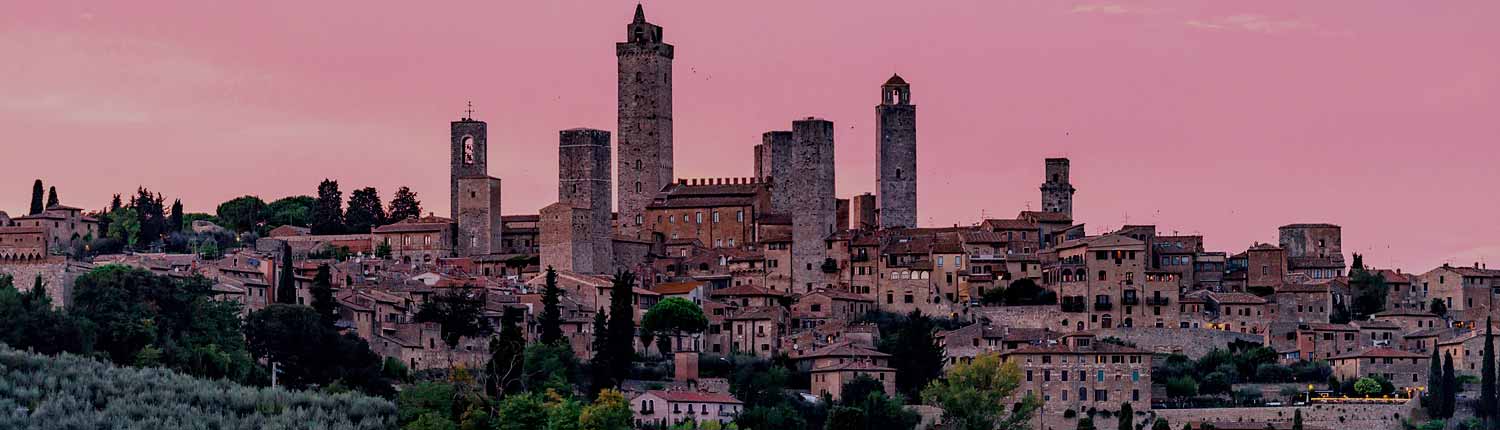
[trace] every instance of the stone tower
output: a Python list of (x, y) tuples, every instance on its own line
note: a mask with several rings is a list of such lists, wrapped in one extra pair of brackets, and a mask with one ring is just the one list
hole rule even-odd
[(793, 133), (789, 131), (771, 131), (763, 133), (761, 148), (762, 167), (764, 175), (763, 179), (769, 178), (772, 186), (771, 203), (771, 213), (788, 214), (790, 210), (791, 189), (789, 183), (791, 179), (791, 161), (793, 141)]
[(822, 262), (827, 258), (825, 240), (837, 228), (836, 212), (833, 122), (809, 117), (793, 123), (792, 141), (786, 187), (781, 189), (789, 196), (788, 211), (792, 216), (792, 290), (805, 293), (821, 285), (825, 277), (821, 270)]
[(674, 47), (663, 42), (663, 28), (646, 22), (642, 8), (638, 5), (632, 22), (627, 25), (627, 41), (616, 43), (618, 66), (618, 194), (619, 227), (623, 235), (641, 239), (645, 210), (659, 191), (673, 180), (672, 65)]
[(457, 221), (459, 213), (459, 177), (487, 176), (487, 124), (482, 121), (477, 121), (466, 115), (458, 121), (451, 122), (450, 126), (451, 144), (451, 180), (450, 185), (451, 195), (450, 208), (451, 218)]
[(877, 146), (877, 191), (879, 224), (882, 228), (915, 227), (917, 219), (917, 156), (915, 118), (915, 106), (910, 103), (910, 87), (899, 75), (894, 75), (881, 86), (881, 102), (876, 108), (879, 131)]
[(475, 120), (467, 115), (458, 121), (450, 122), (451, 158), (451, 191), (450, 210), (452, 220), (456, 226), (454, 248), (457, 254), (463, 256), (485, 255), (498, 252), (502, 245), (501, 196), (501, 180), (487, 175), (487, 130), (485, 122)]
[(592, 267), (575, 267), (570, 269), (579, 273), (608, 273), (612, 271), (611, 214), (611, 171), (610, 132), (602, 130), (578, 128), (560, 131), (558, 201), (588, 212), (588, 236), (574, 238), (584, 242), (577, 246), (591, 252)]
[(1069, 160), (1065, 158), (1046, 158), (1045, 163), (1045, 181), (1040, 188), (1042, 196), (1042, 211), (1062, 213), (1072, 218), (1072, 196), (1076, 190), (1069, 182)]

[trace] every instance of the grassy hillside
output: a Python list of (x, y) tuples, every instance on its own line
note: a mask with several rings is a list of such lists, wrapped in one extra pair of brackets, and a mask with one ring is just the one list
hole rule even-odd
[(18, 351), (0, 343), (0, 428), (59, 429), (377, 429), (394, 428), (396, 408), (391, 401), (357, 394), (322, 394), (242, 386), (231, 382), (198, 379), (168, 370), (143, 368), (122, 368), (72, 355), (50, 357)]

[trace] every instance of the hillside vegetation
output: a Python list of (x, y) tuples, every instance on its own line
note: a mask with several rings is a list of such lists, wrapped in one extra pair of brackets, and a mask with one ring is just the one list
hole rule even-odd
[(383, 429), (396, 427), (396, 409), (392, 401), (350, 393), (326, 394), (244, 386), (226, 381), (204, 380), (160, 368), (124, 368), (68, 354), (52, 357), (22, 352), (0, 343), (0, 428), (61, 429)]

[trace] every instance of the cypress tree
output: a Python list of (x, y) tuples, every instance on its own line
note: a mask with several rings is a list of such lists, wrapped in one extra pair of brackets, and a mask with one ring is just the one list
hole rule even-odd
[(284, 243), (282, 249), (280, 273), (276, 287), (275, 299), (276, 303), (290, 304), (296, 304), (296, 291), (295, 282), (290, 245)]
[(40, 214), (43, 210), (43, 196), (44, 188), (41, 179), (35, 180), (32, 192), (32, 197), (30, 205), (29, 215), (33, 215)]
[(557, 285), (556, 278), (556, 273), (553, 267), (548, 266), (545, 273), (545, 285), (541, 301), (543, 306), (540, 322), (540, 339), (543, 344), (550, 344), (561, 341), (563, 337), (561, 329), (561, 318), (559, 304), (561, 292)]
[(1445, 418), (1450, 417), (1454, 414), (1456, 407), (1456, 395), (1458, 388), (1451, 354), (1445, 354), (1443, 367), (1442, 386), (1442, 408), (1440, 416)]
[(593, 354), (590, 364), (592, 383), (591, 396), (597, 394), (601, 389), (613, 386), (610, 375), (611, 364), (608, 353), (609, 346), (608, 317), (605, 310), (601, 308), (597, 311), (592, 325), (592, 329), (594, 337), (591, 346)]
[(1495, 348), (1492, 333), (1491, 318), (1487, 317), (1483, 352), (1482, 357), (1481, 384), (1481, 392), (1479, 403), (1476, 407), (1476, 416), (1488, 422), (1494, 417), (1496, 410), (1496, 389)]
[(332, 326), (338, 321), (337, 306), (331, 284), (331, 270), (327, 264), (323, 264), (318, 267), (310, 292), (312, 297), (312, 306), (328, 326)]
[(1437, 348), (1434, 347), (1431, 354), (1428, 378), (1428, 388), (1423, 399), (1423, 405), (1427, 409), (1429, 414), (1435, 416), (1440, 416), (1442, 408), (1442, 397), (1445, 392), (1443, 386), (1442, 360), (1438, 353)]
[(1303, 418), (1299, 408), (1294, 411), (1293, 424), (1291, 430), (1304, 430)]
[(51, 186), (53, 187), (49, 187), (47, 200), (46, 207), (51, 207), (56, 206), (60, 204), (55, 186)]
[(167, 223), (167, 229), (174, 232), (184, 230), (184, 214), (183, 207), (179, 199), (175, 199), (170, 211)]
[(1124, 402), (1122, 404), (1118, 414), (1118, 430), (1134, 430), (1133, 416), (1134, 414), (1133, 409), (1130, 403)]
[(627, 271), (619, 271), (614, 277), (611, 293), (610, 316), (608, 323), (608, 338), (607, 349), (603, 352), (609, 355), (611, 381), (616, 384), (627, 378), (631, 364), (635, 357), (634, 342), (635, 337), (634, 308), (632, 301), (635, 278), (634, 273)]

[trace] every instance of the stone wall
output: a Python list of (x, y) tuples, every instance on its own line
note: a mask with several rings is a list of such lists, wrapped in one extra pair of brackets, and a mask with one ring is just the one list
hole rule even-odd
[(791, 131), (770, 131), (763, 133), (761, 145), (764, 159), (768, 166), (763, 166), (771, 180), (772, 188), (772, 195), (770, 205), (770, 213), (788, 214), (791, 208), (792, 190), (790, 183), (791, 179), (791, 163), (793, 136)]
[(1049, 158), (1045, 160), (1045, 181), (1041, 188), (1043, 212), (1057, 212), (1072, 215), (1072, 199), (1075, 189), (1071, 186), (1069, 178), (1070, 172), (1070, 161), (1065, 158)]
[(502, 183), (500, 179), (486, 176), (459, 178), (459, 196), (456, 223), (458, 237), (455, 246), (460, 256), (471, 256), (486, 255), (497, 252), (502, 248)]
[(627, 25), (627, 41), (615, 44), (618, 63), (617, 185), (618, 224), (623, 235), (645, 240), (639, 219), (644, 220), (645, 209), (663, 187), (672, 182), (674, 176), (672, 70), (674, 47), (662, 42), (662, 28), (646, 22), (643, 14)]
[(458, 120), (450, 123), (451, 156), (450, 161), (450, 219), (457, 219), (459, 215), (459, 179), (465, 177), (488, 175), (487, 168), (487, 123), (480, 121), (475, 121), (469, 118)]
[(1180, 428), (1184, 423), (1195, 422), (1263, 422), (1280, 423), (1291, 422), (1295, 410), (1301, 409), (1305, 426), (1312, 428), (1375, 430), (1400, 430), (1402, 420), (1410, 418), (1418, 402), (1414, 400), (1404, 404), (1317, 404), (1302, 406), (1243, 408), (1165, 409), (1151, 410), (1159, 417), (1166, 418), (1173, 428)]
[[(611, 162), (610, 135), (608, 131), (581, 128), (561, 131), (559, 135), (559, 172), (558, 201), (567, 203), (575, 208), (588, 210), (590, 215), (589, 237), (579, 238), (592, 254), (590, 259), (596, 263), (596, 270), (601, 273), (611, 272), (612, 249)], [(621, 218), (621, 222), (634, 223), (634, 219)]]
[(42, 278), (46, 290), (54, 306), (66, 307), (71, 300), (73, 281), (80, 275), (92, 269), (87, 263), (69, 263), (62, 257), (50, 257), (45, 260), (21, 263), (12, 263), (0, 264), (0, 274), (12, 275), (14, 287), (21, 291), (29, 291), (33, 286), (38, 275)]
[(909, 103), (909, 87), (904, 81), (898, 82), (894, 76), (891, 81), (882, 87), (883, 92), (895, 92), (900, 95), (887, 94), (883, 98), (883, 103), (876, 107), (878, 128), (877, 184), (876, 191), (879, 208), (878, 217), (881, 228), (916, 227), (917, 219), (917, 152), (915, 106)]

